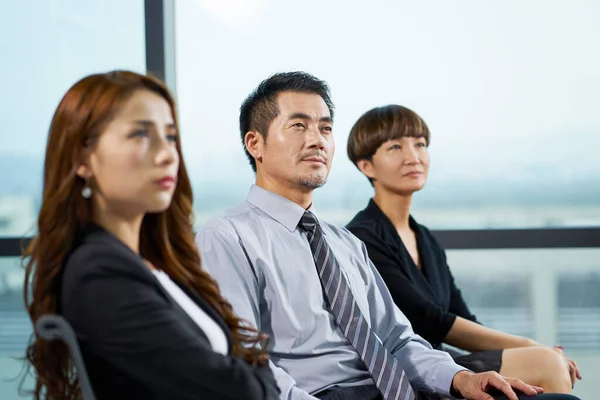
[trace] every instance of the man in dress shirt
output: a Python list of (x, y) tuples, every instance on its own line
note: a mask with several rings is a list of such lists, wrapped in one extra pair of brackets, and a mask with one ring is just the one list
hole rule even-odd
[[(217, 280), (223, 293), (239, 316), (270, 336), (271, 365), (281, 390), (281, 399), (366, 399), (411, 398), (412, 394), (404, 392), (391, 395), (395, 387), (389, 376), (405, 374), (415, 391), (473, 399), (493, 399), (481, 389), (496, 388), (512, 399), (518, 399), (512, 387), (531, 396), (542, 390), (516, 380), (502, 377), (495, 372), (475, 374), (458, 366), (446, 353), (434, 350), (424, 339), (413, 333), (409, 321), (395, 305), (382, 279), (370, 261), (363, 244), (344, 228), (337, 228), (317, 218), (320, 231), (341, 270), (342, 287), (351, 289), (344, 296), (344, 304), (353, 297), (356, 303), (350, 312), (367, 321), (360, 332), (348, 339), (349, 326), (342, 330), (329, 305), (331, 301), (318, 273), (318, 263), (309, 243), (308, 231), (299, 226), (307, 214), (311, 218), (317, 214), (312, 202), (313, 190), (326, 183), (334, 153), (333, 108), (327, 84), (305, 72), (278, 73), (262, 82), (243, 103), (240, 114), (241, 138), (249, 161), (256, 174), (256, 180), (244, 202), (207, 222), (196, 238), (202, 255), (203, 265)], [(351, 341), (361, 341), (366, 329), (370, 329), (375, 340), (385, 348), (370, 358), (377, 361), (385, 353), (384, 359), (370, 364), (387, 363), (380, 368), (398, 363), (374, 380), (372, 371), (378, 367), (364, 362), (366, 346), (360, 355)]]

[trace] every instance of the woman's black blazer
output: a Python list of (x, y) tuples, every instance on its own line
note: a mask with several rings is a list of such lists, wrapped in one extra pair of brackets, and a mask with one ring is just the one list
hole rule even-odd
[[(95, 224), (83, 236), (66, 261), (61, 281), (59, 311), (71, 324), (77, 336), (96, 396), (100, 399), (162, 399), (175, 400), (278, 399), (280, 394), (269, 366), (253, 367), (238, 358), (214, 352), (204, 332), (171, 297), (144, 263), (142, 258), (114, 236)], [(187, 295), (210, 316), (216, 321), (226, 334), (231, 352), (231, 333), (222, 318), (199, 294), (180, 285)]]

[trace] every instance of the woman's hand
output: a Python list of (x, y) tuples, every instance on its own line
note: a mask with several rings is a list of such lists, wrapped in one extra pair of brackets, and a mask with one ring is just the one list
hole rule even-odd
[(569, 372), (571, 377), (572, 385), (574, 386), (577, 379), (581, 380), (582, 378), (579, 368), (576, 362), (573, 360), (567, 357), (564, 353), (564, 348), (561, 346), (556, 345), (558, 346), (553, 346), (552, 349), (562, 355), (565, 359), (568, 364), (569, 368)]

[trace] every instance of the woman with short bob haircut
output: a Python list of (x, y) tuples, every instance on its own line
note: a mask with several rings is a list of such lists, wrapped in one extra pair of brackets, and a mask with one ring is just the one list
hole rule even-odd
[(375, 192), (367, 207), (358, 213), (346, 227), (366, 244), (369, 256), (383, 278), (396, 304), (409, 319), (415, 332), (431, 343), (434, 348), (441, 349), (444, 343), (471, 353), (461, 355), (453, 354), (457, 363), (476, 372), (495, 371), (502, 375), (517, 378), (529, 384), (542, 387), (546, 393), (570, 393), (576, 378), (581, 378), (576, 363), (565, 357), (560, 347), (551, 348), (543, 346), (530, 339), (501, 332), (479, 324), (465, 303), (447, 264), (445, 252), (427, 228), (417, 223), (410, 213), (413, 194), (423, 188), (427, 179), (430, 161), (428, 149), (430, 142), (430, 132), (424, 120), (410, 109), (397, 105), (390, 105), (370, 110), (361, 116), (351, 129), (347, 146), (348, 157), (370, 181)]
[[(202, 267), (192, 228), (192, 189), (183, 159), (174, 99), (162, 81), (125, 70), (87, 76), (73, 85), (61, 100), (51, 122), (45, 158), (43, 198), (37, 226), (38, 232), (23, 256), (26, 263), (25, 302), (33, 324), (44, 314), (61, 314), (71, 324), (77, 336), (96, 397), (102, 399), (277, 399), (279, 392), (264, 352), (257, 347), (263, 336), (240, 321), (212, 278)], [(27, 359), (35, 369), (37, 380), (33, 394), (35, 399), (78, 399), (81, 395), (73, 364), (65, 345), (35, 337), (27, 352)]]

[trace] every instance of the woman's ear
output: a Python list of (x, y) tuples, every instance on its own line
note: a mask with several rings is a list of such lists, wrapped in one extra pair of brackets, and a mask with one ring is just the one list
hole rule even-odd
[(78, 168), (77, 166), (76, 174), (80, 177), (86, 180), (90, 179), (93, 175), (90, 165), (90, 152), (88, 149), (84, 149), (82, 153), (81, 159)]
[(374, 166), (371, 160), (366, 159), (362, 159), (357, 161), (357, 166), (362, 173), (367, 177), (371, 179), (375, 179), (376, 178), (376, 174)]
[(86, 180), (90, 179), (92, 175), (91, 171), (87, 165), (83, 163), (79, 165), (76, 171), (76, 174), (80, 177)]

